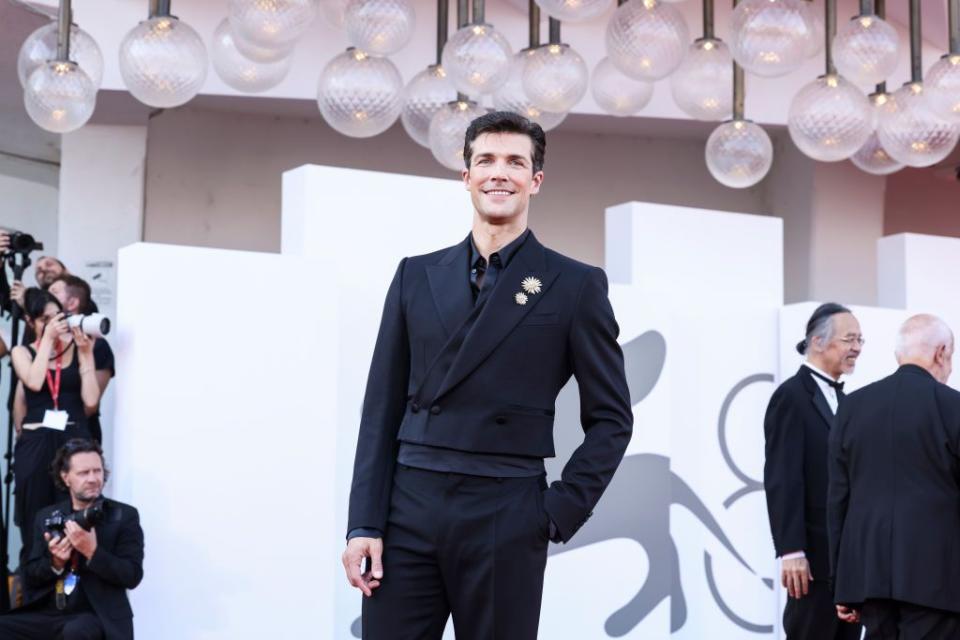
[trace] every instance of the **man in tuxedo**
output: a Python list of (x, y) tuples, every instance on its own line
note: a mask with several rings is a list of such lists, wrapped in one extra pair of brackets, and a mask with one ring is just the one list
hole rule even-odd
[(781, 560), (781, 582), (789, 595), (783, 617), (783, 627), (788, 640), (859, 640), (861, 631), (859, 624), (842, 622), (837, 618), (828, 581), (829, 569), (826, 518), (828, 436), (836, 412), (844, 397), (840, 377), (853, 371), (863, 343), (859, 324), (849, 309), (833, 302), (817, 307), (807, 324), (805, 338), (796, 347), (806, 360), (796, 374), (783, 382), (771, 397), (765, 416), (765, 453), (764, 480), (770, 526), (777, 555)]
[[(22, 569), (25, 588), (25, 604), (0, 618), (0, 638), (10, 640), (133, 640), (133, 616), (126, 591), (135, 588), (142, 578), (143, 535), (137, 510), (131, 506), (101, 497), (107, 474), (99, 445), (89, 440), (71, 439), (58, 452), (52, 465), (63, 487), (71, 494), (69, 499), (40, 511), (35, 522), (33, 552)], [(102, 503), (102, 518), (88, 531), (73, 521), (66, 521), (62, 534), (51, 534), (43, 524), (55, 514), (65, 515)]]
[(831, 565), (838, 616), (862, 619), (869, 640), (952, 639), (960, 638), (960, 423), (960, 393), (946, 385), (952, 369), (954, 335), (943, 321), (931, 315), (918, 315), (908, 319), (900, 329), (896, 351), (899, 367), (894, 374), (852, 393), (842, 405), (829, 444), (828, 516)]
[[(545, 248), (527, 227), (529, 200), (542, 186), (545, 137), (541, 127), (516, 114), (496, 111), (476, 119), (466, 131), (463, 178), (475, 211), (472, 232), (454, 247), (402, 260), (388, 291), (364, 399), (349, 507), (348, 544), (342, 558), (349, 582), (363, 592), (362, 628), (366, 640), (439, 640), (451, 613), (458, 640), (536, 640), (548, 541), (567, 542), (586, 521), (622, 459), (632, 432), (632, 411), (605, 273)], [(579, 383), (584, 441), (568, 461), (559, 480), (547, 487), (543, 459), (554, 455), (553, 430), (555, 397), (573, 374)]]

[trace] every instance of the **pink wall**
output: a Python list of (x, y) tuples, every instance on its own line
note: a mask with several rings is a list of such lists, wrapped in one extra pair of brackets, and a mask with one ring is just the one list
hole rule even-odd
[[(884, 236), (907, 232), (960, 237), (960, 182), (947, 167), (939, 169), (904, 169), (888, 177), (885, 202)], [(960, 153), (955, 153), (951, 166), (956, 167), (960, 162)]]

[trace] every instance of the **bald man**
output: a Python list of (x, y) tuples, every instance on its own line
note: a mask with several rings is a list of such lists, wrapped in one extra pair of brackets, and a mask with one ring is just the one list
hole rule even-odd
[(850, 394), (840, 408), (829, 442), (828, 529), (834, 597), (840, 619), (863, 621), (867, 640), (951, 639), (960, 637), (960, 393), (946, 385), (952, 369), (954, 336), (943, 320), (927, 314), (908, 318), (899, 331), (896, 354), (900, 366), (894, 374)]

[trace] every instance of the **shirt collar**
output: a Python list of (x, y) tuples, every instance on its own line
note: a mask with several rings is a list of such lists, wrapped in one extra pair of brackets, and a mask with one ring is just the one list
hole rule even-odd
[[(496, 254), (499, 256), (501, 267), (505, 269), (513, 256), (526, 240), (530, 233), (529, 227), (522, 234), (505, 246), (492, 253), (491, 257)], [(470, 265), (474, 267), (482, 256), (476, 246), (471, 232), (470, 238), (471, 254), (470, 261)]]
[(806, 367), (831, 380), (834, 380), (833, 376), (825, 372), (817, 367), (807, 360), (802, 364)]

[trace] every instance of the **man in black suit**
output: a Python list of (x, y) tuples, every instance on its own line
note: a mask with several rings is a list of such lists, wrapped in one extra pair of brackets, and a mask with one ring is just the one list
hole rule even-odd
[[(52, 466), (71, 498), (40, 511), (34, 525), (35, 539), (31, 556), (23, 568), (26, 601), (23, 606), (0, 618), (0, 638), (7, 640), (133, 640), (133, 615), (125, 590), (135, 588), (141, 580), (144, 542), (137, 510), (129, 505), (103, 498), (101, 494), (107, 475), (99, 445), (93, 441), (74, 439), (68, 441), (57, 453)], [(63, 536), (52, 536), (44, 527), (45, 520), (58, 513), (63, 515), (92, 507), (102, 503), (103, 518), (87, 532), (74, 521), (66, 522)]]
[(783, 615), (783, 628), (788, 640), (859, 640), (861, 631), (859, 624), (845, 624), (837, 619), (828, 582), (829, 567), (826, 525), (827, 465), (828, 436), (837, 408), (843, 401), (841, 375), (853, 373), (863, 342), (858, 322), (849, 309), (833, 302), (816, 308), (807, 325), (805, 338), (796, 348), (807, 359), (796, 374), (784, 381), (773, 394), (767, 409), (764, 425), (766, 439), (764, 477), (769, 519), (776, 553), (781, 560), (781, 581), (789, 596)]
[[(486, 639), (535, 640), (537, 633), (548, 541), (568, 541), (586, 521), (624, 455), (632, 430), (632, 409), (604, 272), (545, 248), (527, 228), (528, 200), (542, 184), (545, 137), (541, 127), (514, 113), (496, 112), (475, 119), (465, 135), (463, 180), (475, 210), (472, 234), (451, 248), (402, 260), (388, 292), (364, 400), (349, 507), (348, 544), (342, 558), (350, 583), (363, 591), (362, 637), (369, 640), (439, 640), (451, 612), (458, 640)], [(556, 396), (572, 374), (579, 383), (584, 441), (568, 461), (560, 479), (547, 488), (543, 459), (554, 455), (552, 431)]]
[(828, 513), (831, 564), (838, 615), (850, 618), (861, 617), (869, 639), (960, 639), (960, 421), (960, 393), (945, 385), (951, 373), (954, 337), (946, 323), (931, 315), (918, 315), (907, 320), (900, 330), (896, 352), (899, 368), (895, 373), (850, 395), (840, 410), (830, 439)]

